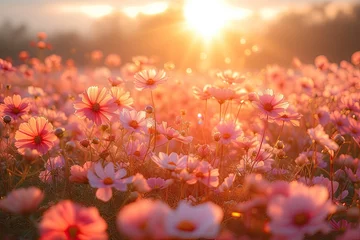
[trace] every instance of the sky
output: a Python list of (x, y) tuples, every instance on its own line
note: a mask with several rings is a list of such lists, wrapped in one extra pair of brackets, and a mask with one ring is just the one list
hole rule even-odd
[[(102, 0), (104, 1), (96, 0), (0, 0), (0, 23), (6, 20), (8, 20), (14, 24), (25, 24), (33, 31), (46, 31), (48, 32), (66, 30), (75, 30), (86, 33), (90, 29), (92, 24), (96, 19), (116, 11), (121, 11), (131, 17), (136, 17), (137, 13), (150, 14), (155, 14), (165, 10), (172, 4), (183, 1), (200, 1), (205, 3), (211, 0)], [(279, 12), (290, 9), (305, 9), (307, 5), (315, 3), (321, 3), (325, 0), (227, 0), (222, 0), (233, 9), (238, 9), (239, 11), (233, 14), (235, 18), (239, 16), (245, 17), (251, 13), (255, 12), (259, 12), (263, 14), (265, 18), (272, 18)], [(329, 0), (326, 2), (333, 2), (340, 6), (353, 2), (360, 2), (360, 0)]]

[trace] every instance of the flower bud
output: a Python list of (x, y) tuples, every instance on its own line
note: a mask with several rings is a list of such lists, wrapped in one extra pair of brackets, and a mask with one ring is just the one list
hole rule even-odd
[(80, 143), (83, 147), (87, 148), (90, 144), (90, 143), (87, 139), (83, 139), (85, 140), (80, 141)]
[(258, 95), (254, 92), (250, 92), (249, 94), (248, 92), (248, 97), (249, 101), (256, 101), (258, 97)]
[(148, 114), (152, 114), (154, 110), (152, 106), (151, 105), (147, 105), (145, 108), (145, 112)]
[(93, 144), (99, 144), (100, 143), (100, 139), (96, 137), (94, 137), (92, 141)]
[(5, 124), (9, 124), (12, 120), (12, 119), (9, 115), (5, 115), (3, 118), (3, 120)]
[(106, 150), (104, 151), (99, 154), (100, 158), (104, 159), (104, 160), (109, 156), (109, 152)]
[(221, 137), (221, 133), (220, 132), (216, 132), (213, 136), (213, 137), (215, 141), (219, 141)]
[(276, 145), (276, 148), (279, 149), (284, 149), (285, 146), (283, 142), (282, 141), (278, 141)]
[(344, 145), (345, 139), (342, 135), (338, 134), (334, 137), (334, 140), (340, 147), (343, 143)]
[(75, 142), (71, 141), (68, 141), (65, 145), (65, 150), (67, 151), (71, 151), (75, 149), (76, 147), (76, 146)]
[(54, 132), (54, 133), (58, 138), (62, 138), (64, 134), (65, 130), (64, 128), (56, 128)]
[(277, 153), (277, 157), (280, 159), (284, 159), (288, 156), (286, 156), (286, 152), (282, 150), (281, 150)]
[(101, 125), (101, 129), (102, 131), (106, 131), (109, 127), (108, 125)]

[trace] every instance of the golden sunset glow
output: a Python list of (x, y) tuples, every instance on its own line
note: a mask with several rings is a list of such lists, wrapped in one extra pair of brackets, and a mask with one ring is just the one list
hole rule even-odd
[(167, 10), (168, 6), (168, 3), (166, 2), (156, 2), (142, 6), (136, 6), (128, 7), (124, 8), (123, 12), (128, 16), (132, 18), (135, 18), (138, 14), (153, 15), (161, 13)]
[(105, 16), (111, 14), (114, 10), (114, 8), (110, 5), (62, 5), (63, 6), (57, 7), (55, 7), (61, 11), (59, 12), (65, 13), (80, 14), (78, 13), (84, 14), (91, 18), (97, 19)]
[(229, 20), (228, 10), (229, 8), (222, 1), (218, 0), (213, 0), (205, 1), (199, 0), (191, 1), (193, 0), (188, 0), (184, 8), (184, 15), (190, 27), (205, 38), (208, 39), (212, 38), (216, 33), (224, 27)]
[(92, 18), (100, 18), (109, 14), (113, 11), (113, 7), (109, 5), (90, 5), (88, 6), (82, 6), (80, 7), (80, 11), (85, 14)]

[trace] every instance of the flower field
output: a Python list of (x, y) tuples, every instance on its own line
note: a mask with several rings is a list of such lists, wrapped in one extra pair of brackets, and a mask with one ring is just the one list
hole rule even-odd
[[(239, 69), (182, 70), (167, 59), (160, 60), (152, 57), (134, 56), (131, 62), (123, 63), (117, 53), (104, 56), (100, 50), (91, 53), (92, 64), (81, 68), (72, 60), (56, 55), (31, 57), (27, 51), (19, 53), (20, 65), (0, 58), (0, 239), (7, 239), (278, 239), (322, 239), (355, 240), (360, 238), (360, 52), (354, 52), (350, 62), (333, 63), (325, 56), (318, 56), (313, 63), (303, 63), (295, 57), (291, 69), (269, 64), (265, 69), (250, 72)], [(47, 48), (46, 35), (39, 33), (38, 49)]]

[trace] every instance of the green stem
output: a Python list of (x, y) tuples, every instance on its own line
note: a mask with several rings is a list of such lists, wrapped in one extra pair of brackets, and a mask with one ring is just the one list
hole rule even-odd
[(154, 125), (155, 123), (154, 128), (155, 126), (154, 135), (154, 144), (153, 151), (155, 150), (156, 146), (156, 142), (157, 126), (156, 113), (156, 109), (155, 105), (152, 91), (150, 91), (151, 95), (152, 105), (153, 105), (154, 121)]

